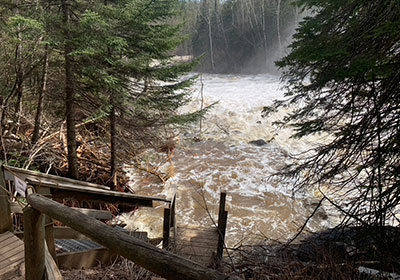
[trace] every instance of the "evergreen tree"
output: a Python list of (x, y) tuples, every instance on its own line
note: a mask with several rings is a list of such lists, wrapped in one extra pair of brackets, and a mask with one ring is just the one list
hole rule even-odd
[(117, 160), (119, 152), (125, 147), (130, 147), (132, 142), (136, 143), (136, 147), (154, 145), (158, 142), (166, 140), (163, 131), (173, 131), (173, 126), (190, 123), (197, 120), (204, 111), (185, 115), (177, 115), (178, 108), (190, 101), (190, 93), (186, 88), (191, 85), (193, 79), (182, 79), (181, 75), (186, 73), (192, 69), (194, 63), (184, 64), (174, 63), (171, 59), (171, 52), (183, 41), (179, 35), (180, 25), (174, 25), (170, 23), (172, 16), (176, 14), (178, 2), (174, 0), (166, 1), (134, 1), (126, 0), (93, 7), (91, 12), (86, 12), (83, 16), (81, 22), (81, 31), (85, 38), (77, 52), (83, 56), (87, 61), (80, 71), (80, 76), (86, 92), (90, 92), (95, 97), (89, 100), (97, 100), (87, 106), (99, 114), (105, 113), (109, 116), (111, 151), (111, 175), (114, 176), (119, 164)]
[[(63, 134), (63, 122), (66, 121), (67, 141), (62, 140), (63, 152), (68, 147), (68, 168), (70, 177), (80, 177), (77, 172), (84, 163), (78, 160), (80, 155), (75, 152), (83, 134), (76, 128), (96, 120), (96, 125), (91, 129), (102, 131), (103, 127), (109, 126), (109, 133), (102, 133), (100, 140), (111, 148), (111, 174), (115, 173), (120, 162), (128, 162), (133, 159), (127, 156), (126, 150), (137, 151), (153, 145), (157, 146), (178, 128), (198, 119), (204, 111), (180, 115), (177, 110), (190, 100), (190, 93), (187, 88), (192, 82), (192, 78), (181, 78), (192, 69), (194, 63), (176, 63), (171, 56), (174, 50), (183, 41), (180, 33), (181, 23), (173, 24), (180, 2), (177, 0), (156, 1), (146, 0), (128, 0), (97, 2), (61, 0), (57, 2), (47, 1), (20, 4), (12, 0), (1, 0), (5, 3), (0, 11), (3, 19), (0, 24), (7, 28), (1, 29), (2, 40), (0, 44), (5, 52), (0, 57), (10, 68), (6, 71), (0, 70), (0, 84), (2, 108), (8, 108), (9, 103), (18, 104), (16, 96), (17, 75), (11, 72), (15, 69), (14, 56), (18, 36), (27, 36), (23, 42), (30, 51), (30, 57), (18, 60), (36, 71), (25, 71), (24, 79), (35, 83), (24, 83), (22, 87), (27, 93), (26, 98), (29, 102), (24, 111), (27, 120), (35, 125), (31, 143), (42, 146), (40, 131), (50, 134), (58, 130)], [(17, 9), (22, 15), (14, 18), (23, 28), (24, 33), (12, 37), (11, 19)], [(14, 119), (7, 115), (3, 122), (15, 124)], [(41, 123), (42, 118), (47, 123)]]
[[(344, 224), (354, 223), (359, 225), (384, 227), (396, 219), (396, 213), (400, 200), (400, 90), (400, 3), (394, 0), (352, 0), (348, 1), (334, 0), (302, 0), (297, 2), (305, 8), (313, 11), (313, 16), (306, 18), (301, 24), (296, 34), (291, 53), (277, 63), (284, 71), (284, 80), (287, 84), (286, 99), (266, 109), (265, 113), (283, 106), (295, 106), (292, 112), (283, 119), (281, 124), (293, 127), (295, 132), (294, 137), (302, 137), (307, 135), (320, 134), (327, 136), (325, 143), (298, 157), (301, 163), (290, 166), (282, 173), (288, 177), (296, 179), (296, 188), (317, 187), (323, 196), (345, 215)], [(385, 240), (383, 236), (379, 235), (378, 239)]]

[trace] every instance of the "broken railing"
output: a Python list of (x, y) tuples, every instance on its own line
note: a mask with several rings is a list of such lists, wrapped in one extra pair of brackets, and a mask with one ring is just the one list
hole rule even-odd
[(223, 279), (227, 280), (240, 279), (234, 276), (227, 276), (215, 270), (210, 269), (165, 250), (162, 250), (147, 243), (119, 231), (97, 220), (61, 204), (37, 194), (31, 194), (27, 196), (27, 200), (30, 206), (24, 208), (24, 221), (32, 225), (25, 230), (25, 236), (29, 237), (28, 243), (25, 244), (26, 268), (26, 273), (27, 279), (43, 279), (45, 268), (45, 260), (44, 256), (45, 248), (44, 221), (43, 214), (57, 220), (81, 233), (118, 254), (155, 273), (167, 279), (177, 279), (198, 280), (208, 279), (212, 280)]

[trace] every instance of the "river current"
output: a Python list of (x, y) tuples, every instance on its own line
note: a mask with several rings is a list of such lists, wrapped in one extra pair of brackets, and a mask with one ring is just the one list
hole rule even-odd
[[(290, 130), (280, 130), (272, 123), (286, 113), (282, 111), (263, 119), (261, 113), (263, 107), (271, 104), (274, 99), (283, 98), (283, 89), (278, 76), (268, 75), (222, 75), (202, 74), (192, 89), (193, 102), (182, 110), (191, 111), (218, 101), (202, 121), (200, 131), (200, 124), (194, 127), (191, 131), (183, 133), (173, 140), (178, 143), (170, 160), (158, 165), (157, 170), (170, 174), (170, 178), (163, 183), (145, 172), (127, 167), (131, 186), (137, 194), (170, 197), (173, 193), (177, 192), (177, 223), (207, 226), (213, 225), (217, 218), (220, 191), (227, 191), (228, 226), (226, 235), (229, 247), (235, 246), (241, 243), (254, 243), (266, 238), (283, 241), (294, 235), (312, 211), (319, 199), (318, 194), (302, 192), (293, 194), (291, 185), (269, 176), (282, 169), (283, 164), (290, 161), (290, 155), (306, 150), (322, 139), (316, 137), (298, 140), (290, 139)], [(166, 205), (156, 205), (155, 209), (142, 209), (124, 217), (129, 228), (149, 231), (152, 238), (162, 235), (162, 209)], [(331, 226), (333, 222), (322, 208), (310, 221), (306, 229), (310, 231), (319, 231)], [(255, 140), (265, 140), (264, 145), (260, 146), (249, 143)]]

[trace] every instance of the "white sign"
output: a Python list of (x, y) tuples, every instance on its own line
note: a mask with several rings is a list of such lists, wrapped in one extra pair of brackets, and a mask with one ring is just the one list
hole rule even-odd
[(14, 181), (15, 185), (15, 191), (23, 197), (25, 197), (25, 192), (27, 188), (27, 186), (26, 182), (22, 180), (17, 177), (16, 176)]

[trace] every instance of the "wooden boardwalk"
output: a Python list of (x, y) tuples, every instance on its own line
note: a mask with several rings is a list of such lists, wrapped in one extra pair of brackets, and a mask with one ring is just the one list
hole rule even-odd
[(218, 268), (221, 264), (225, 242), (225, 234), (226, 230), (228, 213), (225, 209), (226, 197), (226, 192), (221, 192), (218, 216), (218, 223), (217, 227), (202, 227), (195, 225), (176, 224), (175, 209), (176, 194), (171, 200), (170, 208), (164, 208), (163, 242), (163, 248), (172, 250), (179, 255), (198, 263), (208, 267)]
[(219, 236), (217, 228), (208, 228), (189, 225), (185, 225), (179, 226), (178, 224), (177, 229), (176, 236), (173, 241), (176, 253), (186, 258), (206, 266), (211, 266), (215, 263), (215, 259), (217, 251), (218, 241)]
[(24, 243), (18, 238), (10, 232), (6, 232), (1, 234), (0, 235), (0, 279), (7, 279), (11, 277), (18, 275), (22, 276), (24, 267)]

